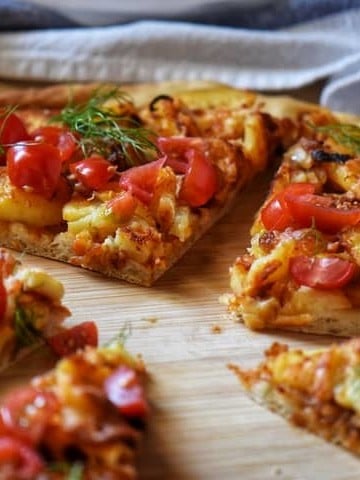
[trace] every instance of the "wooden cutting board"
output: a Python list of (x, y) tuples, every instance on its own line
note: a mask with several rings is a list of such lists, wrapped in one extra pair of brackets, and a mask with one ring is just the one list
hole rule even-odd
[[(142, 353), (150, 374), (150, 394), (153, 412), (140, 462), (141, 478), (147, 480), (354, 480), (360, 476), (360, 462), (348, 453), (288, 424), (280, 418), (255, 404), (243, 394), (236, 378), (226, 367), (229, 362), (251, 367), (262, 358), (262, 352), (274, 341), (285, 341), (294, 346), (316, 347), (328, 344), (335, 339), (312, 336), (250, 332), (240, 324), (228, 318), (224, 307), (219, 302), (219, 296), (228, 291), (229, 278), (228, 270), (235, 258), (248, 244), (250, 226), (255, 212), (263, 200), (269, 185), (269, 177), (264, 176), (255, 180), (240, 196), (231, 212), (219, 223), (169, 272), (151, 289), (131, 285), (102, 277), (68, 265), (28, 256), (23, 257), (24, 262), (43, 267), (63, 281), (66, 288), (65, 302), (73, 311), (73, 323), (94, 319), (99, 325), (101, 342), (107, 341), (125, 325), (132, 330), (125, 345), (133, 354)], [(0, 376), (0, 395), (10, 387), (51, 366), (50, 360), (40, 351)]]

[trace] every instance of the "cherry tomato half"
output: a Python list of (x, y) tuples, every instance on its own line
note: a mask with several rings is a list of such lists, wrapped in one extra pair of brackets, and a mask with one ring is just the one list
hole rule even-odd
[(18, 188), (27, 188), (33, 192), (44, 196), (51, 197), (55, 190), (60, 178), (61, 168), (61, 161), (58, 149), (53, 146), (48, 144), (38, 143), (39, 144), (16, 145), (8, 149), (7, 154), (7, 163), (8, 173), (11, 183)]
[(69, 131), (61, 127), (57, 126), (45, 126), (39, 128), (33, 132), (31, 136), (36, 142), (45, 143), (55, 146), (59, 151), (61, 161), (64, 162), (68, 161), (72, 156), (76, 149), (76, 140), (73, 134)]
[(308, 183), (295, 183), (289, 185), (282, 191), (277, 194), (262, 208), (260, 216), (263, 224), (267, 230), (274, 230), (283, 231), (289, 227), (295, 227), (295, 220), (291, 214), (285, 199), (285, 194), (292, 194), (298, 196), (309, 193), (314, 193), (315, 189), (315, 185)]
[(119, 184), (142, 202), (149, 205), (151, 202), (159, 173), (167, 158), (163, 157), (159, 159), (140, 166), (133, 167), (123, 172), (121, 175)]
[(67, 329), (47, 339), (47, 342), (55, 354), (59, 356), (66, 356), (76, 352), (76, 351), (84, 348), (87, 346), (91, 346), (96, 347), (98, 344), (98, 331), (95, 322), (87, 321), (68, 329)]
[(341, 288), (350, 282), (357, 270), (356, 265), (352, 262), (335, 257), (318, 257), (299, 256), (291, 258), (290, 262), (290, 272), (293, 278), (298, 284), (320, 289), (332, 289)]
[(76, 178), (80, 182), (87, 188), (93, 190), (99, 190), (103, 189), (114, 175), (115, 168), (104, 158), (100, 156), (92, 156), (70, 165), (70, 171)]
[(35, 451), (28, 446), (17, 439), (3, 435), (0, 439), (0, 463), (2, 467), (8, 466), (13, 475), (13, 478), (20, 480), (28, 480), (34, 478), (43, 470), (44, 466), (42, 461)]
[(157, 143), (160, 151), (166, 155), (166, 165), (168, 165), (173, 169), (175, 173), (184, 174), (183, 182), (179, 196), (184, 202), (193, 207), (199, 207), (205, 205), (213, 196), (216, 192), (218, 186), (216, 169), (208, 159), (206, 155), (208, 147), (203, 139), (195, 137), (159, 137)]
[(4, 285), (3, 279), (0, 279), (0, 325), (3, 323), (5, 316), (7, 305), (7, 292)]
[(346, 227), (357, 225), (360, 221), (360, 208), (347, 209), (343, 208), (338, 208), (332, 205), (332, 201), (330, 198), (312, 194), (306, 194), (298, 196), (291, 193), (285, 193), (284, 196), (286, 203), (291, 215), (295, 220), (298, 226), (302, 228), (310, 227), (314, 224), (317, 229), (323, 232), (331, 233), (335, 233)]
[(175, 136), (171, 137), (158, 137), (157, 144), (160, 152), (167, 156), (166, 164), (172, 168), (176, 174), (184, 174), (187, 172), (189, 167), (188, 162), (189, 161), (186, 155), (189, 149), (196, 150), (205, 154), (206, 148), (204, 140), (198, 137), (186, 137)]
[(111, 403), (117, 407), (123, 415), (130, 417), (145, 417), (148, 413), (149, 408), (145, 398), (143, 389), (140, 383), (137, 373), (132, 369), (126, 366), (121, 366), (110, 376), (105, 380), (104, 387), (107, 397)]
[(30, 138), (24, 123), (19, 117), (19, 116), (14, 113), (7, 114), (3, 109), (0, 113), (0, 145), (6, 145), (13, 144), (22, 141), (26, 141)]
[(50, 416), (56, 412), (58, 408), (58, 401), (55, 395), (51, 392), (46, 392), (40, 391), (33, 387), (25, 387), (12, 392), (6, 397), (0, 410), (0, 416), (3, 429), (11, 435), (31, 445), (36, 445), (41, 438), (48, 422)]
[(203, 153), (196, 150), (189, 150), (186, 155), (189, 160), (189, 167), (186, 173), (181, 187), (179, 197), (186, 203), (192, 207), (200, 207), (206, 204), (213, 196), (217, 190), (217, 177), (216, 170)]

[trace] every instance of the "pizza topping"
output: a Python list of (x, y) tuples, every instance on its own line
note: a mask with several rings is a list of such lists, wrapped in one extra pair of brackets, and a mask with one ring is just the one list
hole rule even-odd
[(108, 201), (107, 205), (110, 210), (117, 218), (126, 219), (130, 219), (134, 212), (136, 208), (137, 202), (134, 196), (128, 191), (124, 191), (119, 194), (112, 199)]
[(19, 144), (9, 148), (7, 152), (7, 167), (10, 180), (13, 185), (26, 191), (36, 193), (50, 198), (54, 193), (59, 182), (61, 170), (61, 160), (59, 150), (52, 145), (44, 143), (32, 143), (30, 144)]
[(31, 135), (35, 142), (45, 143), (52, 145), (58, 149), (61, 161), (64, 162), (70, 160), (76, 149), (77, 145), (76, 139), (73, 134), (66, 129), (56, 126), (45, 126), (37, 129)]
[(336, 257), (331, 256), (325, 257), (318, 257), (298, 256), (290, 259), (290, 272), (293, 278), (298, 284), (321, 289), (331, 289), (342, 288), (351, 281), (357, 271), (356, 265), (352, 262)]
[(98, 343), (98, 331), (95, 322), (87, 321), (65, 330), (47, 339), (47, 342), (55, 354), (59, 356), (66, 356), (77, 351), (78, 350), (83, 349), (87, 346), (91, 346), (96, 347)]
[(360, 207), (356, 201), (348, 201), (345, 197), (335, 196), (322, 196), (309, 193), (301, 195), (295, 195), (293, 192), (285, 191), (284, 196), (285, 201), (290, 214), (298, 226), (302, 228), (309, 227), (313, 225), (321, 231), (329, 233), (335, 233), (347, 227), (357, 225), (360, 221)]
[(121, 174), (119, 185), (128, 191), (144, 204), (149, 205), (152, 199), (156, 183), (160, 170), (163, 166), (167, 158), (162, 157), (162, 158), (144, 165), (133, 167), (127, 170)]
[(136, 115), (134, 108), (128, 97), (117, 89), (109, 91), (99, 90), (85, 103), (66, 106), (54, 120), (60, 121), (69, 128), (71, 132), (79, 135), (79, 144), (86, 158), (95, 153), (107, 158), (115, 152), (120, 158), (119, 164), (126, 161), (127, 167), (147, 162), (149, 158), (153, 158), (156, 153), (156, 147), (150, 138), (154, 135), (142, 126)]
[(36, 445), (42, 437), (50, 417), (58, 411), (59, 407), (59, 403), (57, 398), (51, 391), (41, 391), (31, 386), (12, 391), (5, 399), (0, 410), (0, 417), (2, 428), (7, 435), (11, 435), (30, 445)]
[(116, 167), (111, 165), (106, 159), (100, 156), (95, 155), (70, 165), (70, 171), (75, 176), (76, 180), (82, 184), (86, 188), (92, 190), (100, 190), (104, 189), (113, 176), (116, 170)]
[(265, 206), (261, 211), (261, 220), (267, 230), (274, 230), (283, 231), (290, 226), (295, 226), (295, 220), (288, 206), (286, 198), (286, 194), (292, 194), (297, 197), (309, 193), (315, 193), (315, 186), (310, 183), (295, 183), (289, 185), (282, 191), (274, 196)]
[(28, 480), (33, 478), (43, 470), (43, 463), (35, 451), (25, 444), (16, 438), (5, 436), (0, 436), (0, 463), (7, 467), (9, 475), (7, 478), (15, 478), (19, 480)]
[(14, 327), (17, 346), (18, 348), (28, 347), (38, 343), (41, 337), (40, 333), (36, 328), (34, 324), (34, 316), (28, 311), (19, 305), (15, 308), (14, 317)]
[(350, 124), (330, 124), (323, 126), (316, 126), (310, 125), (318, 132), (323, 133), (329, 136), (339, 144), (347, 148), (351, 152), (356, 155), (360, 155), (360, 127), (356, 125)]
[(145, 417), (148, 413), (149, 408), (145, 398), (143, 388), (140, 383), (137, 373), (132, 369), (125, 366), (121, 366), (109, 377), (105, 381), (104, 388), (108, 398), (120, 411), (125, 417)]
[(160, 137), (157, 141), (160, 150), (166, 157), (166, 165), (171, 166), (175, 173), (184, 174), (183, 182), (179, 194), (179, 198), (192, 207), (200, 207), (206, 204), (216, 193), (218, 186), (217, 174), (215, 168), (208, 159), (207, 151), (208, 147), (204, 140), (196, 137), (192, 138), (184, 137)]
[(29, 139), (29, 135), (23, 122), (14, 112), (14, 108), (0, 110), (0, 156), (4, 155), (4, 148), (12, 145), (16, 143), (21, 141), (25, 141)]
[(326, 163), (330, 162), (339, 163), (344, 163), (348, 160), (352, 158), (350, 155), (338, 153), (336, 152), (329, 152), (325, 150), (317, 149), (316, 149), (311, 152), (311, 156), (316, 162), (321, 163)]

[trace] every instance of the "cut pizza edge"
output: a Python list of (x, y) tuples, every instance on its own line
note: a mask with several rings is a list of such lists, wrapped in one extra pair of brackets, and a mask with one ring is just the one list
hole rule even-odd
[(360, 132), (360, 120), (354, 116), (352, 124), (349, 117), (343, 117), (344, 123), (334, 123), (327, 121), (319, 125), (306, 125), (303, 137), (293, 144), (283, 156), (280, 166), (274, 177), (269, 194), (257, 213), (250, 232), (250, 244), (246, 251), (237, 258), (230, 269), (230, 281), (232, 294), (223, 296), (221, 300), (232, 314), (237, 317), (248, 327), (255, 330), (272, 329), (341, 336), (356, 336), (360, 334), (360, 279), (359, 275), (360, 259), (358, 252), (360, 243), (359, 214), (359, 160), (356, 139)]
[(26, 478), (35, 480), (44, 478), (58, 480), (72, 478), (114, 478), (124, 480), (133, 480), (137, 479), (137, 459), (149, 412), (149, 404), (145, 394), (145, 387), (147, 375), (143, 362), (130, 355), (118, 341), (99, 348), (89, 347), (62, 358), (52, 370), (32, 378), (29, 383), (8, 392), (0, 401), (0, 478), (18, 480)]
[[(288, 125), (271, 119), (264, 100), (260, 95), (209, 82), (171, 82), (167, 83), (119, 86), (94, 84), (88, 85), (56, 85), (51, 87), (0, 89), (0, 105), (6, 106), (16, 101), (16, 113), (29, 125), (39, 127), (61, 108), (66, 108), (73, 99), (79, 102), (93, 101), (94, 92), (112, 92), (118, 87), (130, 95), (137, 110), (130, 109), (130, 114), (140, 113), (145, 125), (154, 131), (159, 124), (162, 130), (176, 132), (165, 137), (171, 142), (158, 135), (161, 158), (137, 167), (128, 175), (129, 170), (117, 171), (122, 183), (107, 190), (103, 185), (85, 198), (69, 192), (69, 182), (79, 181), (82, 189), (87, 190), (83, 174), (73, 170), (50, 198), (36, 193), (33, 187), (13, 179), (16, 175), (14, 167), (10, 182), (5, 166), (0, 168), (0, 243), (10, 248), (66, 262), (113, 277), (149, 287), (164, 273), (230, 209), (238, 193), (257, 173), (265, 168), (280, 140), (278, 130), (285, 130)], [(151, 169), (150, 176), (158, 175), (152, 184), (144, 193), (137, 183)], [(217, 137), (216, 129), (226, 127), (237, 134), (228, 140), (226, 132)], [(319, 112), (319, 107), (303, 104), (300, 113)], [(196, 136), (200, 124), (213, 133), (208, 137)], [(236, 113), (235, 120), (227, 121), (225, 113), (233, 108)], [(178, 114), (169, 113), (167, 102), (173, 102)], [(207, 186), (198, 187), (202, 177)], [(111, 108), (119, 108), (117, 104), (110, 101)], [(188, 127), (192, 133), (180, 133)], [(215, 111), (215, 119), (207, 114)], [(21, 206), (25, 204), (28, 208), (26, 212)], [(298, 116), (292, 112), (293, 119)]]
[(355, 338), (339, 344), (316, 350), (289, 349), (287, 345), (275, 343), (265, 352), (265, 359), (259, 365), (252, 369), (244, 369), (235, 364), (227, 365), (237, 376), (244, 391), (253, 401), (284, 418), (293, 425), (304, 429), (324, 439), (329, 442), (340, 446), (356, 455), (360, 455), (360, 430), (359, 426), (360, 404), (359, 388), (360, 350), (360, 338)]
[(86, 321), (76, 325), (68, 325), (66, 321), (71, 315), (69, 308), (63, 304), (64, 290), (63, 284), (43, 268), (28, 265), (23, 258), (18, 259), (13, 253), (4, 248), (0, 248), (0, 371), (3, 371), (38, 348), (47, 345), (54, 354), (59, 356), (87, 345), (96, 345), (98, 340), (97, 328), (95, 322)]

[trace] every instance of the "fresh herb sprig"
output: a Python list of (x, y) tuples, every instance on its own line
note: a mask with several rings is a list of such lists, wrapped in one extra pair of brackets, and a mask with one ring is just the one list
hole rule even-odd
[(353, 153), (360, 156), (360, 127), (356, 125), (350, 124), (331, 124), (323, 126), (316, 126), (311, 124), (309, 126), (318, 132), (327, 134), (328, 135), (339, 144), (340, 144), (346, 147)]
[(18, 348), (31, 346), (37, 343), (41, 340), (41, 335), (35, 327), (32, 314), (24, 309), (24, 308), (18, 305), (15, 309), (15, 324), (14, 322), (15, 333), (17, 341)]
[[(10, 106), (3, 108), (0, 114), (0, 123), (1, 121), (0, 128), (0, 138), (1, 138), (9, 117), (16, 111), (18, 107), (16, 106)], [(9, 145), (4, 145), (0, 143), (0, 156), (5, 155), (5, 148)]]
[(66, 480), (82, 480), (84, 471), (84, 466), (82, 463), (78, 462), (71, 464), (67, 462), (55, 462), (49, 466), (50, 471), (58, 473), (66, 474)]
[[(85, 156), (97, 153), (109, 157), (113, 151), (122, 156), (128, 167), (141, 163), (146, 163), (148, 155), (152, 159), (157, 148), (151, 140), (153, 133), (142, 126), (139, 121), (128, 113), (126, 107), (131, 101), (126, 94), (117, 89), (106, 91), (98, 88), (87, 102), (79, 104), (70, 103), (52, 120), (61, 122), (73, 132), (79, 134), (79, 144)], [(121, 112), (122, 107), (125, 113), (117, 113), (111, 106), (111, 102), (115, 103)]]

